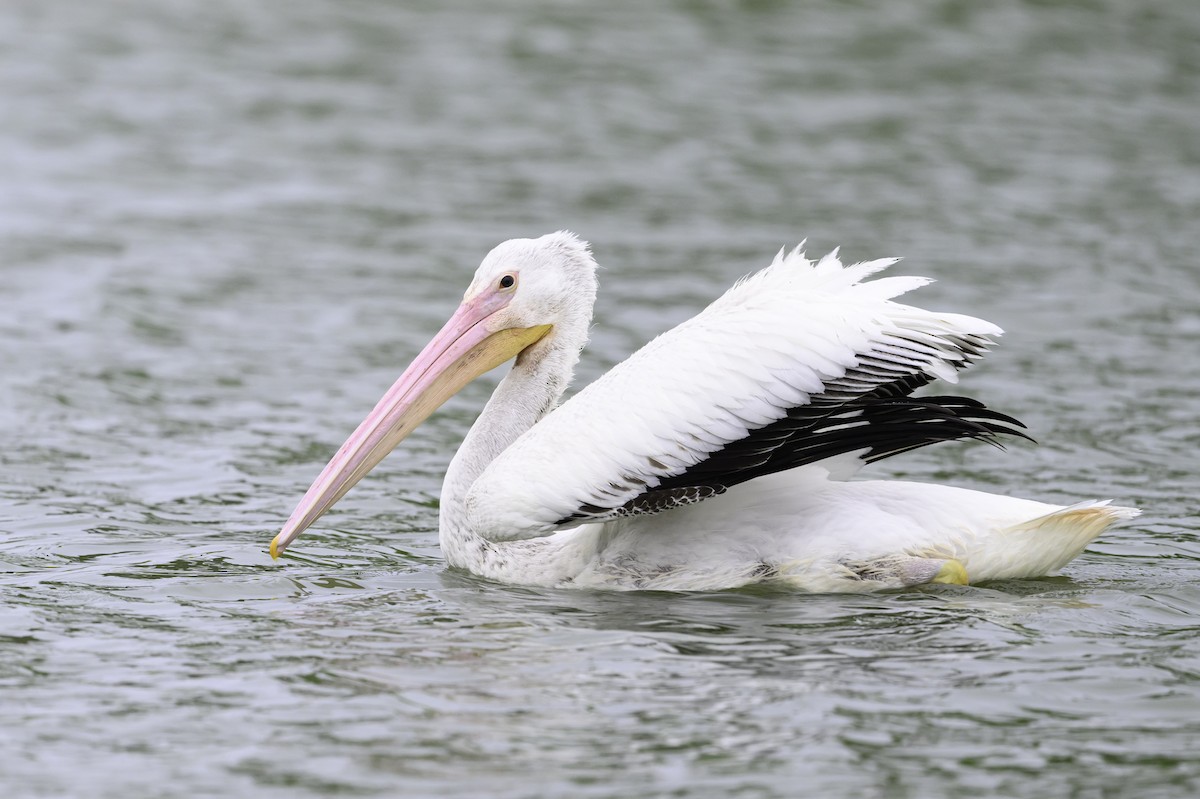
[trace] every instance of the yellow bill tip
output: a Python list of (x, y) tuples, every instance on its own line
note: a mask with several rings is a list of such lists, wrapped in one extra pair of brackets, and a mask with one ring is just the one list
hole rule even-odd
[(969, 585), (969, 578), (966, 570), (963, 564), (959, 561), (955, 559), (947, 559), (934, 577), (930, 582), (934, 583), (964, 585)]
[(278, 560), (280, 556), (280, 552), (278, 548), (279, 537), (278, 535), (272, 539), (269, 549), (269, 553), (273, 560)]

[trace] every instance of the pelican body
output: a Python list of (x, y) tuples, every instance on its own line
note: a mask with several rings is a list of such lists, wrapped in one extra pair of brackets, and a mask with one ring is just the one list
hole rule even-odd
[(954, 384), (958, 372), (983, 355), (1002, 331), (983, 319), (903, 305), (893, 299), (930, 281), (917, 276), (870, 278), (899, 259), (842, 265), (836, 251), (813, 263), (798, 248), (738, 283), (701, 313), (658, 337), (560, 406), (587, 337), (597, 288), (596, 265), (587, 243), (567, 232), (501, 243), (483, 260), (454, 315), (335, 454), (270, 546), (277, 556), (443, 402), (477, 376), (515, 358), (449, 465), (441, 494), (440, 543), (448, 564), (497, 581), (536, 586), (615, 589), (718, 590), (765, 582), (818, 592), (869, 591), (938, 582), (964, 583), (1054, 574), (1106, 528), (1139, 512), (1101, 500), (1062, 506), (940, 485), (851, 479), (867, 463), (940, 441), (1025, 436), (1018, 421), (961, 396), (913, 396), (914, 391), (938, 379)]

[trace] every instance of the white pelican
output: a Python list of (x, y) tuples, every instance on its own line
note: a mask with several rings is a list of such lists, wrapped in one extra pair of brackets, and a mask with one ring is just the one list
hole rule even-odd
[(495, 580), (526, 585), (614, 589), (715, 590), (769, 582), (810, 591), (871, 591), (935, 582), (961, 583), (1042, 576), (1061, 568), (1110, 525), (1139, 513), (1100, 500), (1061, 506), (939, 485), (849, 479), (863, 464), (939, 441), (1021, 435), (1021, 423), (969, 399), (951, 396), (910, 397), (913, 391), (937, 378), (956, 383), (956, 372), (983, 355), (1001, 329), (975, 317), (922, 310), (891, 299), (930, 281), (916, 276), (864, 280), (899, 260), (885, 259), (843, 267), (835, 251), (814, 264), (798, 249), (737, 284), (697, 316), (665, 333), (558, 407), (587, 337), (597, 286), (590, 246), (567, 231), (500, 244), (482, 261), (457, 311), (332, 458), (270, 546), (277, 556), (443, 402), (476, 377), (516, 357), (450, 463), (441, 494), (440, 543), (449, 565)]

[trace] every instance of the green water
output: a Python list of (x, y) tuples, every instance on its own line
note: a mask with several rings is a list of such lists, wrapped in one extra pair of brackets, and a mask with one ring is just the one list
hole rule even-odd
[[(472, 2), (121, 0), (14, 0), (0, 16), (0, 791), (6, 797), (940, 797), (1190, 797), (1200, 792), (1200, 525), (1196, 520), (1200, 395), (1200, 4), (1176, 2)], [(1027, 421), (1041, 446), (936, 446), (871, 468), (874, 474), (943, 482), (1059, 502), (1109, 497), (1145, 508), (1143, 518), (1102, 538), (1056, 579), (867, 596), (605, 594), (510, 588), (444, 570), (436, 546), (436, 497), (445, 465), (490, 387), (484, 380), (449, 405), (275, 565), (264, 550), (322, 464), (453, 308), (480, 257), (498, 241), (565, 228), (590, 239), (604, 268), (593, 343), (579, 371), (586, 381), (802, 237), (816, 254), (840, 244), (847, 260), (906, 255), (899, 270), (938, 277), (921, 302), (995, 320), (1010, 332), (961, 389)]]

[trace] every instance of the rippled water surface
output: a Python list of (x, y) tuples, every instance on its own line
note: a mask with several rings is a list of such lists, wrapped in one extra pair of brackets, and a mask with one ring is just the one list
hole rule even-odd
[[(1200, 7), (1193, 2), (644, 3), (122, 0), (14, 0), (0, 18), (0, 784), (6, 797), (328, 796), (651, 797), (937, 796), (1182, 797), (1200, 794), (1200, 546), (1195, 518), (1200, 436)], [(265, 546), (326, 459), (454, 306), (480, 257), (499, 240), (565, 228), (591, 239), (604, 269), (593, 342), (580, 370), (587, 381), (799, 238), (852, 259), (907, 255), (899, 269), (939, 277), (922, 302), (995, 319), (1010, 333), (962, 389), (1028, 421), (1041, 446), (936, 446), (874, 467), (872, 471), (1065, 502), (1107, 496), (1147, 510), (1135, 524), (1111, 532), (1055, 579), (866, 596), (612, 594), (508, 588), (444, 569), (435, 537), (439, 477), (490, 384), (472, 386), (409, 441), (276, 565)]]

